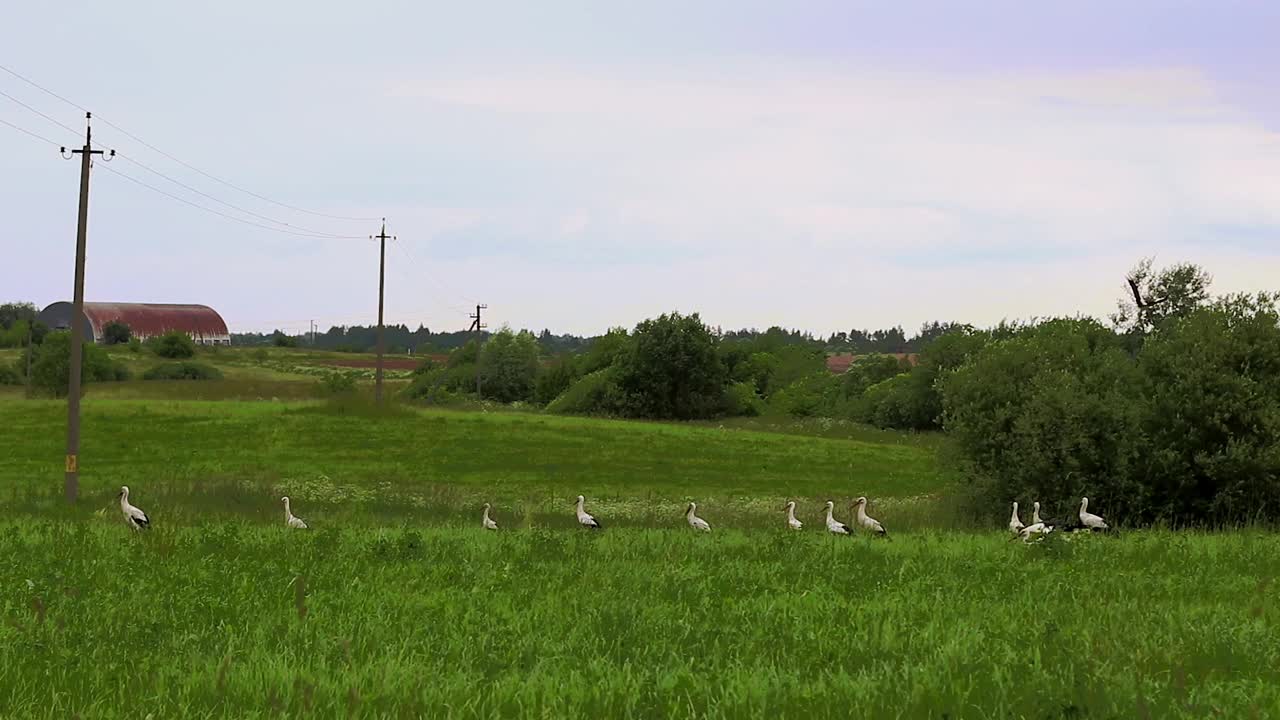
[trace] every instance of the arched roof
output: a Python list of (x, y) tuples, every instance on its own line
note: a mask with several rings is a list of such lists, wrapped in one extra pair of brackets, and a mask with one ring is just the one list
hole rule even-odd
[(198, 336), (215, 337), (224, 337), (228, 335), (228, 329), (224, 321), (216, 311), (206, 305), (184, 304), (88, 303), (84, 304), (85, 315), (93, 326), (95, 336), (100, 338), (106, 325), (114, 321), (123, 323), (129, 326), (134, 335), (149, 337), (163, 334), (175, 330)]

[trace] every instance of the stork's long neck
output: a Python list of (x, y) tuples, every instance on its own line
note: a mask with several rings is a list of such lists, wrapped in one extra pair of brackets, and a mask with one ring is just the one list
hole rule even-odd
[(787, 517), (789, 521), (795, 521), (794, 509), (794, 505), (787, 505)]
[(1080, 510), (1080, 514), (1086, 514), (1087, 510), (1088, 498), (1083, 498)]
[(486, 505), (483, 510), (483, 519), (487, 522), (490, 518), (489, 514), (491, 509)]
[(1033, 508), (1033, 524), (1040, 523), (1042, 522), (1039, 512), (1039, 507), (1038, 502)]
[(826, 518), (828, 523), (833, 522), (833, 508), (829, 503), (826, 508)]
[(576, 509), (579, 514), (584, 513), (584, 500), (581, 498), (579, 498), (576, 503)]
[(290, 501), (286, 498), (284, 502), (284, 506), (286, 518), (288, 520), (294, 518), (291, 512)]
[(865, 512), (865, 503), (858, 503), (856, 506), (856, 513), (857, 517), (860, 522), (865, 520), (867, 516)]
[(691, 502), (687, 508), (686, 515), (687, 518), (693, 518), (696, 510), (696, 505)]
[(1015, 523), (1019, 521), (1018, 514), (1018, 503), (1014, 502), (1012, 508), (1011, 522)]

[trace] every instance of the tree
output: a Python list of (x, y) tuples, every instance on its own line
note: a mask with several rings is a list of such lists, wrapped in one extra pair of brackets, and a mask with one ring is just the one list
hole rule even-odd
[(673, 312), (637, 324), (628, 349), (615, 360), (618, 387), (624, 397), (622, 411), (629, 416), (660, 419), (693, 419), (713, 416), (721, 405), (726, 373), (717, 350), (717, 339), (696, 313), (686, 316)]
[(130, 328), (127, 324), (118, 321), (111, 321), (103, 329), (103, 341), (105, 345), (127, 344), (133, 335)]
[[(70, 366), (70, 334), (64, 331), (49, 333), (41, 345), (27, 350), (35, 353), (32, 360), (31, 381), (33, 388), (56, 397), (65, 397), (69, 390)], [(81, 375), (82, 389), (91, 382), (126, 380), (129, 374), (124, 366), (111, 360), (104, 349), (85, 342), (82, 346), (82, 362)], [(20, 362), (25, 363), (25, 356)]]
[(1127, 292), (1117, 304), (1117, 310), (1111, 317), (1113, 325), (1121, 332), (1133, 336), (1146, 336), (1170, 318), (1185, 317), (1208, 301), (1212, 277), (1200, 266), (1188, 263), (1179, 263), (1157, 271), (1150, 257), (1139, 262), (1126, 276)]
[(1140, 380), (1133, 361), (1116, 334), (1092, 319), (1062, 319), (1024, 328), (1013, 337), (988, 344), (961, 367), (941, 378), (945, 427), (951, 435), (967, 475), (988, 505), (1001, 506), (1012, 500), (1044, 502), (1046, 514), (1068, 515), (1083, 494), (1102, 503), (1121, 518), (1145, 506), (1142, 487), (1134, 481), (1133, 463), (1138, 446)]
[(297, 339), (278, 330), (276, 330), (272, 335), (272, 344), (277, 347), (292, 348), (297, 347)]
[(35, 321), (38, 314), (35, 304), (22, 302), (0, 303), (0, 330), (6, 330), (12, 327), (14, 323), (22, 321), (31, 322)]
[(480, 352), (479, 366), (482, 396), (506, 403), (531, 399), (539, 367), (538, 362), (539, 349), (536, 338), (527, 331), (516, 333), (505, 326), (485, 343)]
[(194, 357), (196, 350), (195, 343), (189, 335), (180, 331), (172, 331), (151, 339), (151, 343), (156, 356), (172, 359), (184, 359)]
[(1143, 377), (1141, 387), (1143, 415), (1139, 434), (1144, 444), (1139, 478), (1150, 501), (1139, 517), (1198, 522), (1239, 522), (1280, 518), (1280, 313), (1275, 295), (1227, 297), (1168, 321), (1144, 343), (1137, 361)]

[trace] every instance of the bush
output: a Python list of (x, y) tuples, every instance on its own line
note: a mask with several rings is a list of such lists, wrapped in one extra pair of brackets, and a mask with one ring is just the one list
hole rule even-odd
[(763, 413), (764, 403), (757, 394), (755, 383), (746, 381), (729, 384), (725, 387), (722, 402), (722, 413), (727, 416), (758, 416)]
[(354, 393), (357, 386), (356, 380), (352, 375), (343, 373), (333, 372), (323, 377), (317, 384), (320, 394), (326, 396), (334, 396)]
[[(36, 391), (58, 397), (66, 397), (69, 389), (70, 367), (70, 335), (65, 330), (48, 334), (44, 343), (26, 352), (33, 352), (31, 378), (32, 386)], [(90, 382), (120, 381), (129, 379), (129, 372), (125, 366), (112, 360), (105, 350), (90, 343), (82, 343), (81, 390)], [(25, 353), (19, 361), (25, 366)]]
[(264, 348), (256, 348), (252, 353), (252, 359), (259, 364), (263, 364), (269, 361), (270, 357), (269, 352)]
[(535, 380), (533, 396), (533, 401), (540, 405), (548, 405), (567, 390), (579, 377), (572, 358), (565, 357), (540, 370)]
[(658, 419), (696, 419), (714, 416), (721, 407), (726, 374), (718, 352), (716, 338), (696, 313), (687, 317), (675, 312), (638, 323), (626, 351), (617, 356), (614, 365), (621, 404), (619, 409), (625, 416)]
[(1053, 320), (1017, 331), (1011, 338), (995, 341), (941, 381), (945, 426), (954, 439), (970, 478), (990, 505), (1002, 507), (1011, 500), (1042, 500), (1047, 514), (1069, 515), (1081, 495), (1086, 495), (1119, 516), (1133, 513), (1143, 506), (1142, 492), (1132, 483), (1137, 437), (1140, 378), (1119, 337), (1094, 320)]
[(617, 385), (616, 370), (612, 368), (605, 368), (583, 376), (546, 407), (547, 412), (562, 414), (612, 414), (616, 412), (620, 393)]
[(898, 375), (871, 386), (856, 403), (856, 419), (886, 429), (904, 429), (925, 430), (937, 427), (939, 412), (932, 401), (936, 394), (929, 385), (929, 374), (913, 372)]
[(769, 402), (769, 407), (773, 413), (801, 417), (831, 416), (841, 414), (833, 411), (840, 403), (840, 377), (823, 370), (811, 374), (792, 383), (773, 394)]
[(129, 340), (127, 345), (129, 352), (136, 354), (141, 352), (143, 345), (139, 339), (135, 337), (131, 337)]
[(161, 364), (154, 367), (145, 372), (142, 377), (143, 380), (215, 380), (224, 377), (218, 369), (206, 364), (193, 362), (175, 362)]
[(0, 385), (21, 385), (24, 381), (24, 373), (8, 365), (0, 365)]
[(109, 345), (124, 344), (129, 342), (132, 338), (132, 333), (130, 327), (126, 324), (117, 321), (113, 321), (108, 323), (103, 329), (103, 345)]
[(185, 359), (193, 357), (196, 351), (196, 345), (190, 336), (179, 331), (172, 331), (153, 338), (149, 342), (153, 352), (159, 357), (171, 359)]
[(1144, 343), (1139, 358), (1143, 418), (1138, 429), (1140, 466), (1137, 480), (1145, 488), (1146, 506), (1135, 509), (1142, 519), (1168, 519), (1176, 521), (1237, 522), (1280, 519), (1280, 317), (1274, 296), (1228, 297), (1179, 318), (1167, 318)]
[(295, 337), (289, 336), (278, 330), (272, 334), (272, 344), (276, 347), (289, 348), (293, 348), (297, 347), (297, 340)]
[(531, 399), (539, 368), (538, 359), (539, 350), (535, 337), (527, 331), (515, 333), (505, 326), (485, 343), (479, 357), (482, 397), (505, 403)]

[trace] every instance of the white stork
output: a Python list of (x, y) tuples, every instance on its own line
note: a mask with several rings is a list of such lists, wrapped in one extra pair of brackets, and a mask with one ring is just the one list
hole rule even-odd
[(856, 521), (859, 526), (875, 534), (888, 538), (887, 532), (880, 522), (867, 515), (865, 509), (868, 501), (866, 497), (860, 497), (855, 501), (856, 513)]
[(486, 502), (483, 506), (482, 527), (488, 530), (498, 530), (498, 525), (490, 517), (490, 504)]
[(1018, 502), (1014, 501), (1012, 504), (1012, 515), (1008, 526), (1011, 533), (1017, 535), (1025, 526), (1020, 520), (1018, 516)]
[(696, 530), (707, 532), (711, 529), (708, 523), (703, 519), (696, 516), (696, 503), (691, 501), (688, 506), (686, 513), (686, 519), (690, 526)]
[(1102, 517), (1088, 512), (1088, 498), (1083, 496), (1079, 512), (1079, 518), (1080, 522), (1083, 527), (1092, 531), (1103, 530), (1108, 530), (1109, 527)]
[(1039, 513), (1040, 507), (1040, 503), (1036, 500), (1033, 504), (1033, 513), (1032, 524), (1045, 523), (1045, 522), (1041, 517)]
[(838, 535), (853, 535), (848, 527), (833, 518), (833, 512), (834, 504), (831, 500), (826, 503), (826, 526), (829, 532)]
[(286, 527), (294, 529), (307, 529), (308, 527), (302, 519), (297, 517), (292, 514), (290, 504), (290, 499), (286, 496), (281, 498), (284, 505)]
[(137, 531), (148, 529), (150, 524), (148, 516), (140, 509), (132, 505), (129, 501), (129, 488), (122, 485), (119, 495), (120, 508), (126, 522), (131, 528)]
[(576, 513), (577, 521), (583, 526), (592, 529), (602, 529), (602, 527), (595, 518), (584, 510), (584, 505), (585, 499), (583, 495), (578, 495), (576, 503)]
[(1022, 539), (1024, 543), (1029, 543), (1033, 537), (1039, 539), (1049, 534), (1054, 530), (1054, 526), (1039, 522), (1025, 527), (1018, 532), (1017, 537)]
[(785, 508), (787, 512), (787, 524), (790, 529), (794, 530), (798, 530), (802, 529), (803, 525), (795, 516), (794, 511), (797, 504), (793, 501), (789, 501)]

